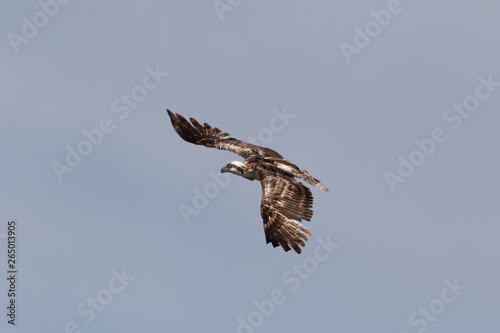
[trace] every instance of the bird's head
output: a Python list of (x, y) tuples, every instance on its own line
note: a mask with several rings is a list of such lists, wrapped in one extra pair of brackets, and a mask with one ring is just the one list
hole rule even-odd
[(243, 169), (244, 163), (239, 161), (235, 161), (228, 163), (226, 166), (221, 169), (221, 173), (229, 172), (241, 176), (243, 173)]

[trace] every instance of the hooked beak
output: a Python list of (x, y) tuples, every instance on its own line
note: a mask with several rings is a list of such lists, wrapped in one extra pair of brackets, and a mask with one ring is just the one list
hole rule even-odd
[(221, 174), (229, 171), (229, 168), (225, 167), (224, 167), (220, 170)]

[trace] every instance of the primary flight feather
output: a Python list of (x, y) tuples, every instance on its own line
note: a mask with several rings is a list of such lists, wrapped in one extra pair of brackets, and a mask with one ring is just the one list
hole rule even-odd
[(313, 197), (310, 190), (295, 178), (299, 178), (316, 187), (325, 191), (329, 191), (320, 181), (314, 178), (306, 171), (300, 169), (295, 165), (286, 160), (278, 153), (271, 149), (255, 145), (238, 140), (217, 128), (213, 128), (206, 123), (202, 125), (192, 117), (188, 122), (181, 114), (174, 113), (167, 109), (173, 126), (178, 135), (186, 141), (194, 144), (233, 152), (243, 157), (245, 161), (234, 161), (229, 163), (221, 169), (221, 173), (229, 172), (250, 180), (260, 180), (262, 188), (261, 215), (263, 219), (266, 242), (271, 243), (274, 247), (281, 246), (286, 252), (292, 248), (300, 255), (302, 247), (308, 239), (306, 235), (312, 236), (310, 231), (302, 225), (301, 220), (310, 221), (313, 214)]

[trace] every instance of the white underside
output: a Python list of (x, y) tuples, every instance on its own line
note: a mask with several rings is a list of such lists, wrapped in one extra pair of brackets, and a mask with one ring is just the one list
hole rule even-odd
[[(308, 228), (304, 227), (302, 223), (296, 220), (292, 219), (286, 219), (296, 225), (297, 227), (301, 227), (306, 229)], [(296, 228), (299, 229), (301, 228)]]
[(277, 164), (277, 167), (282, 170), (292, 175), (293, 175), (293, 170), (290, 166), (283, 164), (279, 163), (281, 164)]
[(230, 162), (230, 163), (241, 168), (245, 165), (245, 163), (240, 161), (234, 161)]

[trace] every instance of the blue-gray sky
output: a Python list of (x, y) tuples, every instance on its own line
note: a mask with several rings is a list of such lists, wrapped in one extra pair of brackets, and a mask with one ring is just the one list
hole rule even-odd
[[(1, 332), (324, 332), (487, 332), (499, 326), (500, 181), (498, 152), (500, 119), (500, 6), (495, 0), (475, 2), (397, 0), (344, 2), (310, 1), (114, 1), (110, 2), (45, 0), (0, 4), (1, 150), (0, 233), (1, 275), (7, 277), (7, 222), (16, 220), (16, 328), (7, 323), (8, 281), (0, 282)], [(329, 194), (313, 188), (315, 217), (306, 224), (313, 234), (300, 256), (266, 244), (259, 210), (261, 194), (259, 183), (217, 174), (228, 161), (242, 159), (236, 155), (185, 143), (172, 129), (165, 108), (221, 128), (232, 136), (270, 146), (330, 187)]]

